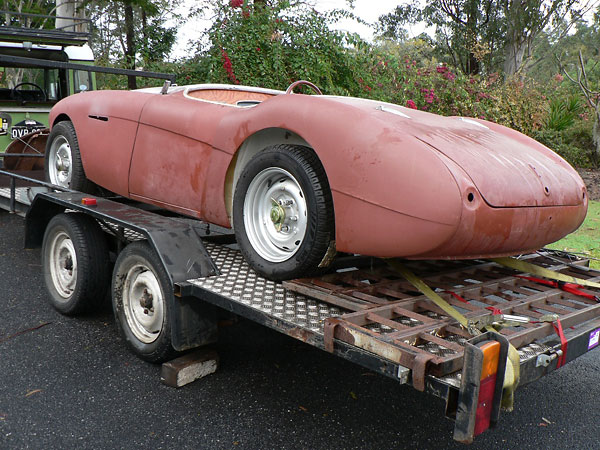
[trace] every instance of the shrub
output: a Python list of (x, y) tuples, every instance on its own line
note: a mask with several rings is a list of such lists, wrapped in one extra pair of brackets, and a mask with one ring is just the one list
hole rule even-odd
[(551, 128), (546, 128), (533, 133), (532, 137), (556, 152), (564, 158), (571, 164), (577, 167), (590, 168), (595, 166), (594, 153), (594, 148), (592, 134), (592, 130), (593, 124), (588, 120), (578, 119), (573, 126), (559, 131)]
[(550, 101), (549, 106), (549, 113), (545, 125), (546, 127), (554, 130), (561, 131), (572, 126), (573, 125), (578, 114), (580, 113), (582, 106), (580, 98), (576, 96), (572, 96), (567, 98), (555, 98)]

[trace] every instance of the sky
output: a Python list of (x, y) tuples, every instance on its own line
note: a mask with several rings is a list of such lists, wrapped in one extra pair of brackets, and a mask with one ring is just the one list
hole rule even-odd
[[(395, 7), (404, 2), (401, 0), (355, 0), (354, 7), (354, 14), (369, 23), (374, 23), (382, 15), (391, 12)], [(190, 52), (186, 51), (188, 41), (198, 41), (203, 30), (207, 29), (210, 24), (210, 21), (199, 19), (191, 19), (181, 28), (178, 34), (178, 40), (173, 53), (176, 58), (188, 56)], [(373, 31), (368, 27), (360, 24), (354, 21), (346, 20), (340, 22), (336, 28), (355, 32), (365, 39), (372, 40), (373, 36)], [(339, 8), (347, 8), (347, 4), (345, 0), (314, 0), (316, 9), (323, 11)], [(410, 35), (417, 35), (424, 30), (418, 27), (418, 30), (408, 30)], [(193, 2), (188, 0), (188, 4)]]

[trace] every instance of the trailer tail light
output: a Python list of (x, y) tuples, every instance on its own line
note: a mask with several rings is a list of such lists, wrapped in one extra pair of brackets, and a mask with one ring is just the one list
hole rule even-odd
[(490, 427), (490, 421), (493, 408), (493, 404), (498, 370), (499, 358), (501, 346), (500, 342), (494, 341), (487, 341), (477, 345), (482, 351), (484, 356), (483, 361), (480, 382), (479, 394), (477, 404), (474, 436), (477, 436)]

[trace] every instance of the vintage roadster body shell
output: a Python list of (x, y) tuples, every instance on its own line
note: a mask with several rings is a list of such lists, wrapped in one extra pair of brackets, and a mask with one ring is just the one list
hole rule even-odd
[(50, 114), (51, 125), (65, 119), (74, 123), (86, 176), (96, 184), (117, 193), (230, 228), (232, 194), (241, 166), (264, 147), (280, 142), (312, 147), (320, 159), (330, 184), (334, 204), (336, 248), (340, 251), (383, 257), (438, 258), (469, 258), (515, 254), (536, 249), (574, 231), (582, 222), (588, 209), (585, 185), (573, 168), (556, 154), (525, 135), (496, 124), (480, 120), (440, 116), (371, 100), (315, 95), (288, 94), (257, 88), (216, 85), (199, 85), (172, 88), (163, 96), (159, 89), (87, 92), (68, 97), (57, 104)]

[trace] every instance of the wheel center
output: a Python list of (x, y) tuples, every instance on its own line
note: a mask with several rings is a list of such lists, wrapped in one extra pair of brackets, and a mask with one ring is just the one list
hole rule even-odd
[(146, 289), (144, 289), (143, 293), (140, 299), (140, 306), (146, 310), (148, 310), (152, 309), (153, 305), (153, 297), (151, 293)]
[(56, 166), (56, 170), (60, 172), (64, 172), (68, 171), (70, 165), (68, 160), (64, 158), (59, 155), (57, 155)]
[(64, 269), (69, 272), (71, 272), (73, 269), (73, 261), (71, 256), (67, 256), (64, 261)]
[(286, 216), (284, 208), (276, 201), (272, 198), (272, 205), (270, 213), (270, 218), (273, 223), (278, 231), (280, 231), (283, 224), (285, 222)]

